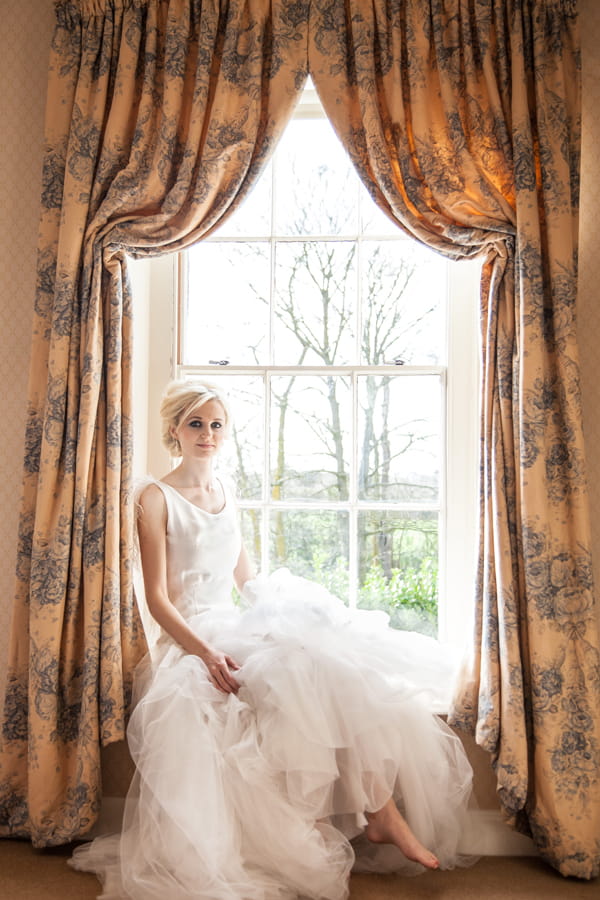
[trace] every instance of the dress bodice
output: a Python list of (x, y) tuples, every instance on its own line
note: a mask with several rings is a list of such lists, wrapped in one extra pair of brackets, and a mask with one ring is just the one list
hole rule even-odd
[(164, 494), (167, 510), (167, 584), (170, 600), (185, 619), (216, 606), (231, 603), (231, 594), (233, 582), (233, 571), (237, 563), (241, 546), (241, 539), (237, 514), (229, 490), (224, 486), (225, 503), (221, 511), (212, 515), (188, 500), (175, 488), (163, 482), (155, 482)]

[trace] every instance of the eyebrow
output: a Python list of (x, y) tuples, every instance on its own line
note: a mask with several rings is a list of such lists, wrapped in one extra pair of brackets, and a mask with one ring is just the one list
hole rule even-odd
[(196, 419), (202, 420), (204, 418), (210, 421), (217, 421), (221, 422), (225, 420), (220, 417), (204, 417), (200, 414), (191, 414), (187, 417), (186, 422), (191, 420)]

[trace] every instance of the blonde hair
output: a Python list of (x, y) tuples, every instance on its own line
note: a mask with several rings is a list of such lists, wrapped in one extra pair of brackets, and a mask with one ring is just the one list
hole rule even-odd
[(206, 382), (172, 381), (166, 387), (160, 406), (160, 414), (162, 421), (161, 435), (163, 444), (172, 456), (181, 456), (181, 448), (179, 442), (172, 432), (189, 414), (210, 400), (217, 400), (224, 410), (226, 434), (229, 430), (231, 421), (229, 405), (225, 393), (219, 386)]

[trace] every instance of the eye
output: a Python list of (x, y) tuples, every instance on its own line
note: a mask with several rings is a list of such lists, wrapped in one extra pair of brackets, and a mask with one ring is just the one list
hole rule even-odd
[(213, 422), (210, 427), (216, 430), (221, 428), (222, 427), (222, 423), (220, 422)]
[(202, 424), (201, 420), (195, 419), (193, 419), (188, 423), (189, 427), (194, 428), (199, 428), (203, 425)]

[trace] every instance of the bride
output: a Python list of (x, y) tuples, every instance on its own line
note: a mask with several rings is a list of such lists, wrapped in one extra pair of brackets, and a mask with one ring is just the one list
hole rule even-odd
[[(77, 849), (71, 862), (77, 868), (98, 873), (106, 898), (237, 900), (281, 900), (300, 897), (335, 900), (347, 897), (350, 870), (415, 872), (472, 863), (458, 848), (471, 789), (471, 770), (459, 740), (431, 710), (431, 698), (440, 684), (447, 686), (452, 677), (431, 639), (388, 629), (380, 614), (350, 610), (321, 587), (281, 570), (269, 578), (257, 577), (242, 542), (233, 496), (212, 466), (231, 425), (226, 396), (214, 385), (172, 382), (162, 401), (163, 441), (180, 464), (160, 480), (148, 480), (139, 495), (138, 536), (147, 607), (160, 629), (160, 638), (137, 670), (134, 704), (127, 737), (136, 772), (127, 798), (121, 834), (102, 837)], [(233, 583), (241, 597), (241, 607), (232, 602)]]

